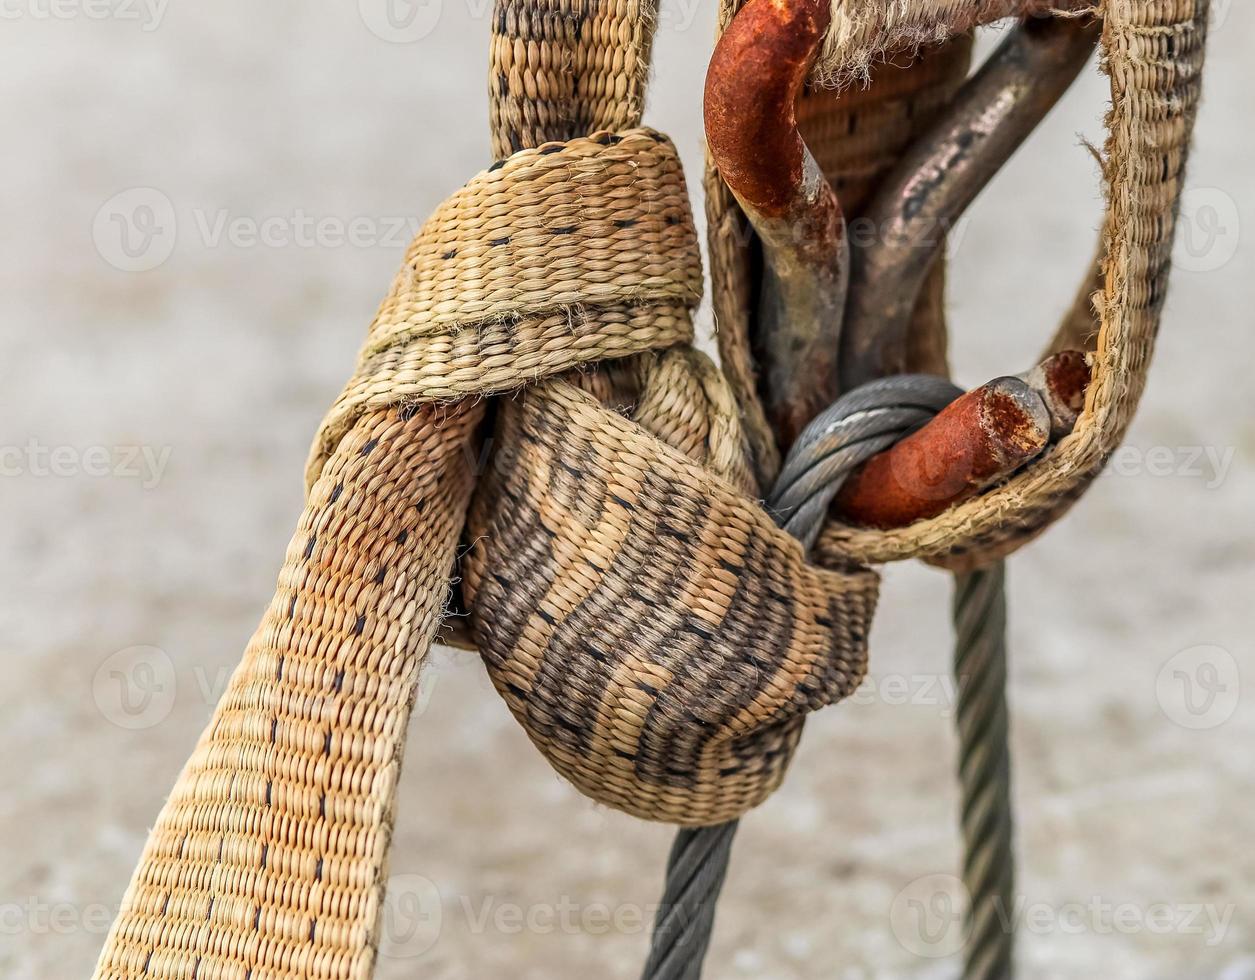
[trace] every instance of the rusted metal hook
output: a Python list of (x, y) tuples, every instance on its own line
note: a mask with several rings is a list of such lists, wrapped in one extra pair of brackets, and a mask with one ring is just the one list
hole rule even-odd
[(705, 85), (705, 130), (712, 157), (762, 243), (765, 264), (760, 307), (752, 338), (763, 366), (761, 381), (767, 412), (785, 448), (816, 414), (838, 397), (838, 360), (848, 269), (845, 223), (837, 198), (798, 131), (794, 106), (830, 21), (830, 0), (750, 0), (722, 35), (710, 62)]

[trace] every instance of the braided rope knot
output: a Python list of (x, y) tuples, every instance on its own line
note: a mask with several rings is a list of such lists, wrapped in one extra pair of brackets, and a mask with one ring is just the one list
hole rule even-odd
[(691, 312), (701, 295), (700, 256), (678, 155), (666, 137), (644, 128), (547, 143), (515, 153), (477, 176), (439, 207), (415, 240), (370, 330), (354, 374), (322, 424), (307, 473), (313, 487), (326, 461), (364, 414), (517, 390), (519, 395), (496, 403), (491, 462), (477, 485), (467, 517), (463, 591), (474, 641), (506, 703), (555, 768), (596, 800), (643, 817), (685, 824), (716, 824), (760, 803), (780, 783), (808, 712), (848, 696), (862, 680), (879, 578), (866, 567), (827, 570), (807, 564), (803, 550), (755, 500), (746, 442), (729, 388), (709, 359), (691, 349)]
[(617, 133), (605, 132), (519, 151), (477, 175), (436, 209), (417, 235), (370, 328), (353, 376), (324, 418), (312, 450), (306, 478), (310, 487), (342, 437), (363, 413), (403, 402), (446, 400), (509, 390), (587, 363), (690, 343), (692, 336), (691, 313), (703, 294), (700, 254), (678, 151), (665, 136), (646, 127)]
[(779, 528), (759, 503), (707, 467), (568, 383), (554, 382), (528, 389), (502, 407), (497, 442), (512, 449), (507, 466), (492, 466), (479, 485), (468, 523), (474, 543), (462, 567), (474, 639), (501, 697), (549, 762), (587, 796), (641, 818), (687, 825), (713, 824), (733, 818), (765, 800), (782, 780), (808, 713), (849, 696), (862, 680), (867, 666), (867, 638), (878, 592), (878, 576), (868, 568), (834, 571), (809, 565), (798, 541)]
[(498, 441), (516, 449), (482, 481), (468, 523), (475, 541), (464, 566), (474, 637), (494, 682), (518, 721), (556, 769), (592, 798), (642, 818), (695, 826), (731, 820), (766, 799), (782, 780), (808, 713), (849, 696), (867, 669), (867, 636), (878, 592), (878, 576), (866, 567), (827, 570), (806, 563), (804, 543), (813, 539), (841, 482), (856, 466), (928, 420), (961, 392), (940, 377), (906, 376), (873, 383), (842, 398), (802, 433), (765, 510), (714, 473), (571, 385), (557, 382), (530, 389), (503, 409)]

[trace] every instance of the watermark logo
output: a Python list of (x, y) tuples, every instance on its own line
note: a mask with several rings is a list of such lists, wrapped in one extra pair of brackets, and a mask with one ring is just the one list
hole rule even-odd
[(159, 27), (165, 15), (170, 0), (0, 0), (0, 20), (61, 21), (89, 20), (94, 21), (127, 21), (137, 23), (144, 32), (152, 32)]
[(890, 908), (890, 920), (893, 934), (904, 949), (917, 956), (925, 958), (938, 958), (950, 956), (960, 951), (966, 943), (967, 933), (964, 911), (968, 904), (968, 892), (956, 876), (938, 873), (925, 876), (911, 882), (897, 894)]
[(113, 653), (100, 665), (93, 676), (92, 687), (93, 698), (102, 715), (110, 722), (123, 729), (134, 730), (151, 728), (165, 720), (174, 706), (177, 684), (173, 662), (163, 650), (152, 646), (131, 646)]
[(1215, 187), (1188, 188), (1182, 194), (1176, 240), (1173, 255), (1174, 266), (1188, 271), (1204, 273), (1221, 269), (1229, 263), (1237, 252), (1240, 236), (1240, 217), (1236, 201), (1225, 191)]
[(104, 203), (96, 213), (92, 228), (92, 236), (97, 251), (104, 260), (119, 270), (130, 272), (144, 272), (157, 268), (170, 258), (177, 240), (177, 220), (172, 200), (162, 192), (152, 187), (136, 187), (118, 193)]
[(1224, 648), (1214, 645), (1197, 645), (1178, 652), (1163, 665), (1156, 678), (1156, 695), (1161, 708), (1170, 720), (1187, 729), (1204, 730), (1215, 728), (1229, 720), (1237, 709), (1240, 693), (1240, 672), (1235, 658)]
[(443, 0), (358, 0), (359, 12), (362, 20), (373, 35), (389, 43), (405, 44), (423, 40), (437, 28), (443, 12)]
[(64, 445), (46, 445), (35, 439), (31, 439), (24, 445), (0, 445), (0, 477), (67, 478), (105, 478), (135, 480), (146, 490), (154, 489), (162, 480), (172, 452), (171, 447), (94, 445), (83, 447)]
[(1047, 902), (1032, 902), (1021, 895), (1015, 897), (1009, 908), (1001, 898), (994, 899), (993, 906), (1001, 927), (1006, 933), (1021, 932), (1039, 936), (1056, 935), (1176, 935), (1201, 937), (1209, 948), (1223, 943), (1235, 911), (1235, 905), (1155, 902), (1145, 904), (1134, 902), (1114, 902), (1100, 896), (1054, 904)]
[(1127, 477), (1178, 478), (1200, 481), (1206, 490), (1216, 490), (1227, 480), (1238, 453), (1235, 446), (1172, 446), (1160, 445), (1145, 447), (1127, 444), (1119, 447), (1113, 452), (1100, 478), (1112, 476)]
[(443, 921), (443, 902), (439, 887), (429, 879), (419, 874), (396, 874), (389, 879), (385, 900), (380, 951), (382, 956), (395, 959), (410, 959), (418, 957), (430, 950), (439, 939)]
[(145, 272), (157, 268), (169, 259), (177, 246), (189, 244), (206, 249), (231, 248), (246, 250), (262, 248), (403, 248), (416, 236), (422, 223), (412, 215), (398, 216), (352, 215), (314, 215), (299, 207), (287, 213), (258, 216), (234, 213), (230, 209), (178, 208), (166, 194), (149, 186), (122, 191), (104, 203), (93, 218), (92, 235), (98, 254), (110, 265), (124, 272)]
[(950, 717), (957, 701), (958, 681), (952, 674), (876, 674), (868, 673), (861, 684), (846, 700), (850, 704), (880, 704), (894, 706), (936, 707), (942, 717)]

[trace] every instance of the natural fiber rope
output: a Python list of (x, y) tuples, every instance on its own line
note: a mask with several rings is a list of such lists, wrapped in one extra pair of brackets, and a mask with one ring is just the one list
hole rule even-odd
[(956, 721), (959, 739), (959, 770), (961, 786), (961, 827), (964, 846), (963, 882), (968, 896), (965, 980), (1010, 980), (1013, 974), (1014, 931), (1008, 926), (1013, 912), (1015, 872), (1008, 715), (1006, 692), (1007, 672), (1005, 570), (1003, 561), (988, 567), (957, 575), (953, 611), (955, 630), (954, 672), (957, 680)]
[[(1012, 902), (1013, 859), (1011, 848), (1010, 776), (1006, 718), (1005, 605), (1000, 566), (959, 576), (954, 616), (956, 628), (955, 672), (959, 680), (958, 720), (965, 857), (964, 880), (971, 896), (968, 980), (1009, 980), (1012, 936), (1001, 924)], [(847, 476), (863, 462), (919, 427), (962, 392), (940, 377), (905, 374), (872, 382), (840, 398), (801, 434), (787, 457), (768, 505), (781, 525), (805, 544), (813, 541), (832, 501)], [(666, 884), (654, 928), (643, 980), (696, 980), (709, 945), (718, 898), (726, 874), (736, 821), (678, 832), (669, 857)]]
[[(554, 736), (552, 762), (579, 772), (584, 790), (629, 809), (654, 795), (651, 817), (701, 823), (754, 806), (778, 784), (807, 712), (847, 694), (862, 676), (876, 577), (858, 562), (910, 556), (988, 555), (1024, 541), (1075, 499), (1118, 441), (1138, 399), (1165, 290), (1172, 226), (1199, 88), (1207, 4), (1146, 0), (1108, 0), (1104, 41), (1114, 98), (1106, 165), (1110, 200), (1096, 378), (1079, 431), (1049, 461), (988, 495), (897, 534), (828, 527), (816, 549), (836, 574), (813, 568), (745, 495), (738, 426), (714, 419), (733, 399), (687, 345), (698, 282), (693, 238), (672, 151), (638, 127), (655, 12), (651, 0), (499, 0), (493, 19), (493, 143), (500, 161), (420, 235), (376, 323), (353, 380), (314, 448), (307, 503), (267, 613), (155, 826), (97, 966), (100, 978), (369, 978), (378, 944), (395, 794), (415, 680), (439, 625), (468, 494), (484, 394), (530, 385), (523, 396), (496, 406), (528, 435), (516, 459), (494, 460), (502, 476), (475, 502), (479, 520), (509, 531), (511, 487), (528, 488), (534, 509), (514, 527), (563, 579), (552, 593), (519, 560), (512, 608), (530, 610), (522, 646), (485, 650), (513, 671), (527, 663), (586, 685), (585, 727), (541, 701), (534, 706), (532, 737)], [(601, 596), (633, 612), (616, 627), (653, 627), (637, 587), (659, 587), (657, 610), (688, 644), (669, 662), (653, 660), (654, 636), (607, 668), (600, 651), (548, 644), (576, 589), (599, 595), (597, 559), (627, 539), (637, 562), (652, 555), (648, 523), (632, 517), (637, 501), (666, 510), (672, 486), (683, 490), (684, 522), (669, 527), (703, 576), (678, 583), (618, 570), (620, 593)], [(542, 189), (565, 172), (548, 154), (595, 164), (568, 184), (572, 215), (611, 223), (584, 248), (564, 250)], [(558, 372), (623, 357), (641, 372), (622, 404), (605, 368), (537, 385)], [(709, 769), (703, 730), (745, 735), (756, 751)], [(598, 174), (624, 164), (620, 140), (639, 139), (648, 179), (599, 182)], [(607, 488), (598, 520), (571, 484), (572, 474), (597, 475)], [(922, 23), (961, 8), (954, 0), (913, 0), (901, 8)], [(717, 261), (715, 293), (749, 288)], [(770, 449), (750, 430), (756, 472), (770, 469)], [(660, 394), (655, 363), (689, 380)], [(763, 646), (748, 668), (733, 655), (748, 636)], [(707, 689), (704, 657), (714, 650), (725, 673)], [(513, 555), (491, 559), (479, 578), (495, 582)], [(721, 333), (734, 337), (724, 363), (735, 364), (737, 324), (720, 319)], [(521, 269), (508, 255), (530, 249), (539, 267)], [(546, 492), (551, 484), (568, 491), (560, 512)], [(636, 499), (619, 493), (624, 476), (640, 482)], [(491, 618), (492, 603), (479, 604), (474, 619)], [(717, 725), (692, 712), (714, 707)], [(615, 410), (636, 401), (633, 421)], [(495, 678), (509, 696), (510, 672)]]
[[(425, 227), (382, 308), (351, 384), (314, 446), (306, 504), (269, 609), (153, 828), (97, 965), (100, 980), (216, 978), (365, 980), (372, 974), (378, 946), (402, 750), (417, 678), (440, 623), (474, 476), (471, 469), (486, 392), (523, 385), (579, 364), (685, 343), (691, 335), (689, 309), (700, 297), (701, 276), (695, 236), (674, 151), (639, 127), (639, 99), (630, 98), (647, 68), (647, 48), (625, 51), (653, 14), (630, 0), (600, 3), (595, 18), (581, 2), (545, 20), (566, 39), (567, 53), (554, 61), (569, 78), (572, 62), (584, 71), (570, 105), (587, 104), (588, 130), (555, 147), (539, 146), (479, 176)], [(570, 209), (574, 224), (608, 222), (604, 238), (574, 250), (552, 202)], [(504, 92), (534, 91), (536, 79), (526, 62), (493, 77)], [(571, 280), (592, 285), (566, 302), (548, 302), (525, 287), (546, 275), (557, 297)], [(551, 240), (528, 269), (511, 268), (507, 256), (534, 246), (540, 233)], [(637, 145), (641, 152), (632, 180), (613, 179)], [(466, 234), (435, 252), (429, 245), (461, 222)], [(547, 202), (543, 188), (565, 182), (570, 197)], [(545, 53), (544, 45), (530, 45), (522, 58)], [(511, 19), (502, 12), (493, 25), (505, 31)]]

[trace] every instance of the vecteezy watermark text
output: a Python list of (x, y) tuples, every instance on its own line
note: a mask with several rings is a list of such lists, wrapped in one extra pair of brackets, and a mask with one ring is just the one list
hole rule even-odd
[(137, 480), (144, 489), (152, 489), (160, 483), (170, 459), (171, 447), (131, 445), (91, 445), (84, 447), (68, 445), (46, 445), (33, 438), (23, 445), (0, 445), (0, 477), (67, 478), (83, 477)]
[[(993, 899), (992, 906), (999, 928), (1006, 933), (1021, 932), (1034, 935), (1132, 935), (1139, 934), (1197, 936), (1210, 948), (1219, 945), (1228, 933), (1236, 905), (1195, 902), (1154, 902), (1114, 901), (1102, 896), (1059, 902), (1033, 900), (1020, 893), (1008, 900), (999, 895)], [(937, 873), (913, 880), (897, 894), (889, 910), (891, 929), (905, 950), (926, 959), (954, 956), (968, 944), (966, 913), (971, 899), (961, 880), (951, 874)]]
[(92, 225), (92, 237), (98, 254), (113, 267), (126, 272), (146, 272), (165, 263), (181, 242), (205, 249), (232, 248), (245, 250), (291, 248), (403, 248), (421, 229), (421, 223), (414, 215), (396, 216), (364, 215), (314, 215), (299, 207), (289, 212), (262, 216), (235, 213), (230, 208), (192, 208), (180, 213), (169, 196), (153, 187), (134, 187), (114, 195), (97, 210)]
[(102, 903), (78, 903), (67, 901), (51, 901), (35, 896), (27, 896), (24, 900), (0, 903), (0, 935), (13, 936), (22, 934), (64, 936), (82, 932), (92, 935), (105, 935), (114, 919), (117, 911)]
[(401, 873), (390, 877), (385, 900), (380, 951), (384, 958), (403, 959), (419, 957), (435, 946), (449, 920), (458, 920), (458, 928), (476, 935), (491, 933), (507, 936), (526, 934), (642, 935), (647, 932), (657, 913), (657, 904), (582, 902), (563, 895), (553, 901), (519, 902), (492, 895), (473, 896), (468, 895), (446, 896), (435, 882), (421, 874)]
[(1226, 481), (1236, 457), (1236, 446), (1173, 446), (1159, 445), (1147, 447), (1123, 444), (1112, 453), (1102, 476), (1172, 478), (1200, 480), (1208, 491), (1216, 489)]
[(144, 32), (156, 31), (164, 18), (170, 0), (0, 0), (0, 20), (57, 21), (89, 20), (94, 21), (128, 21), (137, 23)]

